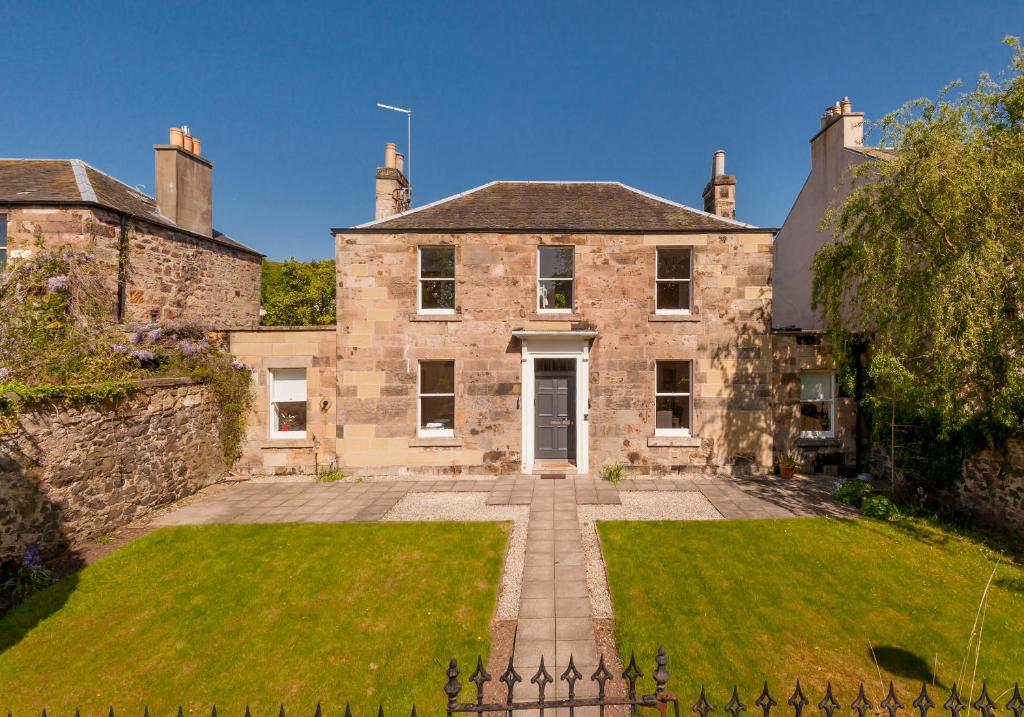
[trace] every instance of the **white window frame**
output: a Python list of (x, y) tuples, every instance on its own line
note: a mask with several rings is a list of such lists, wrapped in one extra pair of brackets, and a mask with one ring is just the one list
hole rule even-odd
[[(302, 440), (307, 438), (308, 432), (308, 423), (310, 414), (308, 402), (308, 385), (309, 377), (307, 368), (290, 368), (281, 367), (268, 369), (268, 394), (269, 404), (268, 423), (269, 435), (272, 440)], [(306, 419), (307, 431), (281, 431), (277, 429), (278, 424), (274, 396), (275, 371), (299, 371), (304, 372), (306, 411)]]
[(800, 431), (800, 438), (819, 439), (828, 439), (835, 438), (836, 434), (835, 430), (836, 422), (836, 397), (837, 383), (835, 373), (825, 370), (807, 370), (800, 372), (800, 398), (799, 402), (801, 407), (800, 420), (802, 420), (802, 405), (805, 403), (821, 403), (826, 401), (815, 401), (805, 400), (802, 398), (803, 392), (802, 388), (804, 376), (815, 374), (826, 374), (829, 378), (831, 393), (831, 399), (827, 401), (830, 405), (829, 414), (829, 422), (830, 430), (826, 431)]
[(451, 281), (453, 288), (453, 301), (455, 297), (455, 273), (456, 263), (453, 257), (453, 269), (451, 278), (422, 277), (423, 249), (450, 249), (454, 255), (456, 251), (454, 245), (421, 245), (417, 251), (417, 275), (418, 279), (417, 292), (417, 312), (422, 315), (451, 315), (455, 314), (455, 307), (450, 308), (423, 308), (423, 290), (424, 282), (429, 281), (433, 282), (440, 281)]
[[(434, 397), (451, 397), (455, 402), (455, 361), (448, 359), (425, 359), (419, 361), (417, 367), (417, 415), (416, 420), (417, 436), (423, 438), (449, 438), (455, 435), (454, 426), (449, 429), (430, 429), (422, 427), (422, 399)], [(422, 392), (422, 377), (423, 365), (427, 363), (451, 363), (453, 375), (452, 388), (452, 393), (434, 393), (426, 394)], [(454, 411), (453, 413), (453, 425), (454, 423)]]
[[(693, 273), (694, 251), (692, 246), (687, 247), (675, 246), (656, 247), (655, 266), (655, 294), (654, 298), (656, 315), (691, 315), (694, 300), (693, 291)], [(689, 277), (685, 279), (661, 279), (658, 274), (658, 254), (664, 249), (688, 249), (690, 254), (689, 263)], [(658, 306), (658, 285), (662, 283), (682, 283), (684, 282), (689, 285), (689, 307), (685, 309), (663, 309)]]
[[(693, 416), (693, 359), (671, 359), (667, 358), (655, 360), (654, 385), (655, 404), (654, 408), (655, 426), (655, 436), (674, 437), (688, 437), (692, 436)], [(657, 428), (657, 398), (662, 396), (671, 397), (682, 396), (688, 398), (688, 420), (689, 428)], [(683, 362), (688, 363), (690, 392), (659, 392), (657, 383), (658, 375), (658, 363)]]
[[(537, 313), (542, 314), (572, 314), (576, 303), (575, 274), (575, 246), (571, 245), (553, 245), (539, 245), (536, 256), (536, 288), (535, 305)], [(567, 278), (541, 277), (540, 272), (541, 261), (540, 258), (541, 251), (546, 248), (569, 249), (572, 251), (572, 278)], [(572, 300), (571, 305), (567, 308), (541, 308), (541, 280), (546, 281), (569, 281), (572, 285)]]

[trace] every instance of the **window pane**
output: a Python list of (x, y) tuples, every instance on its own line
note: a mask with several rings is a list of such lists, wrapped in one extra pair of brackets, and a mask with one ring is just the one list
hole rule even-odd
[(544, 309), (572, 309), (573, 303), (573, 282), (561, 280), (541, 280), (539, 290), (539, 308)]
[(656, 393), (690, 393), (690, 361), (659, 361), (656, 365), (657, 373), (656, 386)]
[(303, 402), (307, 400), (306, 368), (296, 369), (272, 369), (272, 393), (271, 400), (275, 402)]
[(432, 361), (430, 362), (421, 362), (421, 371), (420, 394), (454, 394), (454, 361)]
[(421, 284), (421, 309), (455, 309), (455, 282), (451, 280), (423, 280)]
[(657, 396), (656, 401), (656, 429), (689, 429), (689, 397), (679, 396)]
[(804, 432), (829, 432), (832, 430), (831, 423), (831, 402), (803, 402), (801, 406), (800, 430)]
[(830, 401), (832, 398), (832, 374), (825, 372), (809, 372), (801, 374), (801, 395), (800, 397), (802, 401)]
[(690, 281), (659, 281), (657, 284), (657, 310), (690, 310)]
[(422, 397), (421, 402), (421, 429), (454, 429), (454, 407), (455, 401), (454, 397)]
[(672, 247), (670, 248), (658, 248), (657, 253), (657, 279), (691, 279), (690, 271), (691, 249), (687, 247)]
[(539, 277), (544, 279), (559, 278), (573, 278), (573, 247), (540, 247), (539, 254)]
[(454, 247), (423, 247), (420, 249), (421, 269), (421, 278), (454, 278), (455, 252)]
[(274, 404), (274, 408), (277, 428), (276, 430), (282, 432), (302, 432), (306, 430), (307, 420), (307, 405), (305, 401), (297, 402), (278, 402)]

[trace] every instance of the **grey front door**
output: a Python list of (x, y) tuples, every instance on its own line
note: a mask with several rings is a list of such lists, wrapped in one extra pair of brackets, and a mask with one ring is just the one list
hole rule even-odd
[(575, 373), (572, 361), (548, 360), (539, 361), (535, 375), (535, 457), (540, 459), (575, 460)]

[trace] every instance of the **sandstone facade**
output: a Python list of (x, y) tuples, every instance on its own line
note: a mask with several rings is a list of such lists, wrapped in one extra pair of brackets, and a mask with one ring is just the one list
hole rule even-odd
[[(112, 313), (117, 314), (119, 299), (123, 304), (122, 319), (127, 322), (143, 322), (184, 318), (219, 328), (256, 326), (259, 320), (261, 257), (256, 253), (143, 220), (127, 218), (123, 241), (120, 214), (98, 207), (74, 206), (63, 207), (14, 205), (0, 208), (0, 213), (7, 214), (8, 252), (13, 260), (29, 257), (35, 251), (40, 237), (45, 247), (56, 248), (65, 245), (93, 252), (105, 272), (109, 303)], [(123, 260), (123, 276), (119, 271)]]
[(36, 543), (55, 554), (78, 542), (101, 536), (162, 506), (189, 495), (222, 477), (225, 467), (217, 428), (221, 414), (208, 386), (188, 380), (151, 380), (139, 391), (115, 407), (70, 406), (59, 404), (37, 407), (22, 413), (17, 431), (0, 437), (0, 542), (0, 560), (22, 552)]
[[(255, 475), (308, 474), (329, 470), (338, 463), (336, 450), (337, 402), (336, 372), (337, 360), (335, 326), (320, 327), (262, 327), (256, 330), (228, 332), (228, 344), (233, 355), (247, 365), (253, 373), (254, 409), (250, 415), (242, 456), (237, 465), (239, 469)], [(302, 369), (306, 380), (306, 429), (304, 437), (296, 439), (273, 437), (271, 414), (272, 409), (270, 392), (273, 372), (278, 369)]]
[[(607, 463), (622, 462), (634, 473), (727, 472), (739, 468), (769, 470), (772, 463), (771, 231), (749, 230), (664, 233), (395, 232), (385, 233), (336, 232), (338, 283), (338, 458), (345, 473), (451, 472), (456, 474), (520, 472), (523, 462), (523, 360), (522, 343), (513, 332), (596, 332), (589, 346), (589, 405), (576, 407), (587, 426), (590, 473)], [(455, 437), (433, 439), (417, 437), (417, 368), (419, 360), (455, 360)], [(661, 360), (693, 361), (692, 429), (690, 437), (655, 436), (655, 362)], [(423, 246), (455, 247), (456, 310), (453, 315), (423, 315), (417, 311), (418, 249)], [(690, 315), (661, 316), (654, 312), (657, 247), (693, 247), (693, 303)], [(575, 259), (575, 307), (568, 316), (537, 313), (538, 246), (573, 246)]]

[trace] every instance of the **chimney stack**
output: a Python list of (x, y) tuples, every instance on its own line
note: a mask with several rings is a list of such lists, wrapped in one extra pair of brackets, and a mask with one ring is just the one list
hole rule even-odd
[(725, 174), (725, 151), (720, 149), (713, 154), (711, 178), (703, 190), (704, 211), (730, 219), (735, 219), (736, 197), (736, 181), (735, 176)]
[(375, 219), (383, 219), (408, 210), (409, 206), (410, 185), (404, 174), (404, 154), (397, 152), (396, 144), (388, 142), (385, 147), (385, 161), (383, 167), (378, 167), (376, 171), (376, 198)]
[(212, 236), (212, 163), (201, 156), (201, 143), (198, 138), (192, 137), (190, 129), (186, 126), (170, 128), (168, 145), (154, 145), (156, 176), (156, 201), (162, 215), (182, 228), (204, 236)]

